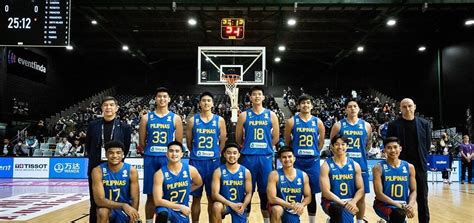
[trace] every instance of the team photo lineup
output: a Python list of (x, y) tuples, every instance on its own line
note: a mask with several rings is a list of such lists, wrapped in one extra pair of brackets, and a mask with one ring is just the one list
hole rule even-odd
[[(221, 222), (225, 215), (230, 214), (233, 222), (247, 222), (253, 192), (257, 189), (260, 200), (260, 209), (265, 222), (300, 222), (300, 217), (307, 208), (310, 222), (314, 222), (317, 205), (315, 194), (322, 192), (321, 208), (329, 217), (328, 222), (353, 222), (357, 215), (357, 222), (368, 222), (364, 218), (365, 205), (363, 201), (366, 193), (370, 193), (366, 155), (366, 148), (371, 139), (371, 126), (358, 117), (359, 109), (356, 99), (348, 99), (346, 103), (346, 117), (331, 127), (331, 151), (333, 155), (320, 166), (320, 149), (323, 145), (325, 129), (321, 120), (311, 114), (313, 107), (313, 98), (305, 93), (297, 99), (298, 112), (285, 123), (284, 142), (275, 153), (280, 133), (278, 119), (275, 113), (262, 106), (265, 98), (263, 88), (254, 85), (249, 91), (251, 107), (240, 114), (235, 130), (235, 142), (228, 142), (224, 118), (212, 113), (213, 95), (209, 92), (202, 92), (199, 97), (200, 112), (189, 118), (186, 135), (190, 156), (189, 163), (183, 163), (182, 159), (185, 148), (182, 143), (183, 131), (181, 118), (168, 110), (170, 96), (167, 88), (158, 88), (156, 94), (156, 110), (142, 116), (140, 122), (140, 144), (144, 149), (145, 174), (142, 193), (147, 193), (146, 222), (154, 222), (152, 216), (156, 215), (156, 222), (197, 222), (201, 211), (200, 202), (204, 188), (208, 201), (207, 210), (210, 222)], [(414, 165), (399, 158), (402, 150), (402, 144), (395, 132), (389, 130), (385, 136), (384, 143), (386, 160), (380, 162), (373, 168), (374, 175), (373, 186), (376, 197), (373, 208), (378, 216), (388, 222), (402, 222), (415, 216), (415, 205), (417, 201), (417, 183)], [(135, 175), (122, 188), (131, 192), (124, 199), (131, 202), (112, 202), (104, 205), (113, 211), (122, 206), (125, 216), (113, 215), (109, 218), (127, 218), (133, 222), (138, 219), (138, 189), (128, 190), (128, 186), (137, 185), (138, 178), (134, 169), (123, 163), (112, 163), (113, 157), (114, 140), (105, 145), (108, 168), (119, 170), (127, 167)], [(400, 104), (403, 119), (414, 121), (415, 103), (407, 97)], [(100, 207), (97, 222), (106, 222), (111, 214), (103, 214)], [(104, 191), (108, 183), (104, 183), (104, 188), (98, 193), (94, 191), (94, 197), (104, 198)], [(275, 169), (274, 157), (280, 161), (282, 167)], [(107, 109), (107, 101), (114, 98), (104, 98), (102, 109)], [(97, 179), (93, 178), (93, 182), (101, 182), (99, 171)], [(421, 202), (427, 202), (427, 197), (421, 194)], [(193, 200), (191, 206), (189, 200), (191, 195)], [(221, 155), (225, 161), (221, 164)], [(123, 150), (123, 143), (118, 147)]]
[(0, 5), (0, 149), (0, 222), (31, 223), (208, 223), (415, 223), (474, 222), (474, 128), (472, 114), (474, 107), (474, 0), (417, 1), (369, 0), (306, 0), (302, 1), (268, 0), (170, 0), (5, 0)]

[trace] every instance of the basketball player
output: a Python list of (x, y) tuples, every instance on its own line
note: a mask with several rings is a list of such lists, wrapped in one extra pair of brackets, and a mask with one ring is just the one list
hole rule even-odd
[[(362, 172), (362, 176), (364, 183), (364, 191), (366, 193), (370, 193), (369, 176), (366, 155), (366, 150), (370, 149), (370, 142), (372, 129), (370, 124), (358, 117), (360, 109), (356, 101), (348, 99), (345, 106), (346, 118), (341, 120), (333, 125), (330, 135), (330, 138), (334, 137), (337, 133), (348, 138), (347, 157), (351, 158), (360, 165)], [(357, 204), (359, 211), (357, 214), (357, 222), (359, 223), (368, 222), (364, 219), (365, 211), (365, 194), (364, 194)]]
[(311, 202), (311, 188), (310, 188), (308, 175), (304, 172), (298, 169), (294, 168), (294, 163), (296, 159), (293, 153), (293, 148), (284, 145), (278, 152), (278, 157), (282, 164), (282, 168), (272, 171), (268, 178), (268, 185), (267, 190), (269, 206), (269, 210), (271, 214), (271, 223), (299, 223), (305, 207)]
[(212, 188), (213, 208), (213, 218), (210, 222), (220, 223), (225, 215), (230, 214), (232, 218), (232, 223), (247, 223), (247, 215), (245, 211), (251, 200), (252, 192), (252, 180), (250, 172), (248, 169), (238, 163), (240, 157), (239, 144), (231, 143), (225, 146), (222, 152), (226, 162), (213, 172)]
[(398, 159), (402, 148), (397, 137), (389, 137), (384, 140), (385, 149), (384, 149), (387, 159), (376, 164), (372, 170), (373, 172), (373, 182), (375, 194), (374, 209), (379, 216), (390, 223), (401, 223), (405, 222), (406, 217), (413, 218), (414, 216), (414, 206), (416, 202), (416, 186), (415, 169), (413, 165), (405, 161)]
[[(268, 223), (270, 219), (267, 209), (267, 198), (266, 191), (268, 176), (273, 168), (273, 156), (274, 152), (273, 147), (279, 141), (279, 126), (278, 119), (275, 113), (263, 107), (263, 102), (265, 98), (263, 89), (259, 86), (255, 86), (250, 89), (250, 100), (252, 103), (252, 107), (239, 115), (237, 123), (235, 136), (238, 144), (243, 145), (241, 153), (243, 154), (242, 165), (250, 170), (252, 178), (252, 187), (254, 191), (257, 183), (259, 195), (261, 201), (260, 206), (262, 214), (264, 219), (264, 223)], [(250, 212), (250, 208), (247, 210)]]
[(146, 223), (152, 223), (154, 214), (153, 193), (153, 176), (156, 171), (167, 164), (166, 152), (167, 152), (167, 144), (174, 140), (182, 143), (183, 130), (181, 117), (168, 110), (168, 105), (170, 102), (170, 97), (168, 89), (161, 87), (157, 89), (156, 96), (156, 110), (142, 116), (140, 121), (139, 136), (139, 142), (141, 147), (144, 148), (144, 180), (143, 193), (148, 195), (145, 208), (146, 219)]
[(139, 205), (139, 194), (138, 173), (135, 167), (133, 167), (129, 164), (123, 163), (122, 160), (124, 157), (124, 145), (118, 141), (109, 141), (105, 146), (107, 161), (94, 168), (92, 171), (93, 193), (94, 199), (97, 205), (97, 222), (102, 223), (112, 222), (123, 223), (134, 222), (139, 219), (139, 215), (138, 211)]
[(309, 95), (303, 94), (298, 99), (297, 104), (300, 112), (296, 114), (291, 118), (286, 121), (285, 128), (285, 132), (284, 136), (286, 145), (290, 145), (294, 150), (294, 154), (296, 157), (295, 167), (307, 173), (309, 179), (312, 197), (310, 204), (307, 206), (310, 223), (315, 223), (315, 218), (317, 206), (315, 194), (320, 192), (319, 182), (320, 162), (319, 154), (324, 144), (325, 128), (321, 120), (316, 117), (311, 115), (311, 111), (313, 108), (312, 100), (314, 99)]
[(331, 142), (333, 157), (327, 159), (321, 167), (320, 176), (320, 185), (322, 193), (322, 200), (321, 204), (324, 212), (330, 216), (330, 223), (354, 223), (354, 216), (359, 210), (356, 204), (361, 200), (364, 195), (364, 191), (360, 165), (352, 159), (346, 156), (346, 152), (349, 140), (342, 135), (336, 134), (331, 140)]
[(197, 169), (203, 180), (204, 185), (191, 193), (193, 199), (191, 208), (192, 212), (192, 218), (193, 222), (198, 222), (201, 210), (201, 206), (200, 202), (202, 197), (203, 187), (205, 186), (208, 203), (208, 216), (212, 216), (212, 203), (211, 194), (212, 174), (220, 165), (220, 154), (221, 148), (225, 145), (226, 137), (226, 129), (225, 120), (221, 117), (211, 112), (214, 106), (213, 101), (213, 95), (209, 92), (203, 92), (199, 98), (200, 113), (196, 114), (189, 120), (186, 132), (187, 139), (187, 146), (190, 150), (190, 164)]
[(202, 180), (196, 168), (188, 164), (182, 162), (183, 152), (183, 146), (180, 142), (175, 141), (168, 143), (167, 154), (168, 164), (163, 166), (155, 173), (154, 178), (153, 193), (154, 202), (156, 206), (155, 210), (157, 215), (155, 223), (165, 223), (169, 222), (178, 223), (189, 223), (189, 217), (191, 210), (189, 207), (189, 199), (190, 193), (202, 185)]

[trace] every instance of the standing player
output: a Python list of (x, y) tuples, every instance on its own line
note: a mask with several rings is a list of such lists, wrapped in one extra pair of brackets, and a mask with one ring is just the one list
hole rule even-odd
[(387, 159), (378, 163), (372, 170), (373, 172), (373, 182), (375, 194), (374, 209), (379, 216), (390, 223), (404, 223), (406, 217), (413, 218), (414, 216), (414, 206), (416, 202), (416, 186), (415, 169), (413, 165), (405, 161), (398, 159), (402, 148), (397, 137), (389, 137), (384, 140), (384, 152), (386, 153)]
[(267, 209), (267, 197), (266, 192), (268, 175), (269, 175), (273, 168), (273, 156), (274, 152), (273, 147), (279, 141), (279, 126), (278, 119), (275, 113), (263, 107), (263, 102), (265, 98), (263, 89), (259, 86), (255, 86), (250, 89), (250, 100), (252, 103), (252, 108), (245, 111), (240, 114), (237, 123), (235, 137), (236, 135), (236, 142), (244, 147), (241, 152), (243, 154), (242, 165), (243, 165), (250, 170), (252, 177), (252, 188), (255, 189), (255, 185), (257, 183), (260, 200), (260, 207), (265, 223), (269, 223), (269, 215)]
[(311, 96), (303, 94), (298, 99), (298, 105), (300, 112), (286, 121), (285, 128), (285, 141), (286, 145), (290, 145), (294, 149), (294, 153), (296, 157), (295, 167), (303, 171), (308, 174), (311, 190), (312, 198), (310, 204), (307, 206), (310, 223), (315, 223), (315, 218), (317, 207), (315, 194), (320, 192), (319, 182), (320, 162), (319, 154), (324, 144), (325, 128), (321, 120), (316, 117), (311, 115), (311, 110), (313, 109), (312, 98)]
[(223, 155), (226, 161), (226, 163), (214, 171), (212, 182), (212, 197), (214, 201), (213, 206), (213, 220), (210, 222), (221, 223), (223, 216), (230, 214), (232, 218), (232, 223), (247, 223), (247, 216), (245, 212), (246, 209), (251, 200), (252, 192), (252, 180), (250, 172), (248, 169), (238, 163), (238, 160), (240, 156), (239, 145), (232, 143), (225, 145), (223, 151)]
[(342, 135), (336, 134), (331, 140), (332, 151), (334, 155), (333, 157), (327, 159), (321, 167), (320, 178), (320, 185), (322, 193), (322, 200), (321, 204), (323, 209), (330, 217), (330, 223), (353, 223), (354, 216), (359, 210), (356, 204), (361, 200), (364, 195), (364, 189), (360, 165), (349, 157), (346, 157), (346, 152), (349, 140)]
[(170, 97), (168, 89), (161, 87), (157, 89), (155, 100), (156, 100), (156, 110), (141, 117), (139, 132), (139, 142), (141, 147), (144, 148), (144, 180), (143, 193), (148, 195), (145, 208), (146, 219), (146, 223), (153, 223), (154, 210), (153, 197), (153, 176), (157, 170), (166, 165), (167, 163), (166, 155), (168, 142), (169, 143), (174, 140), (182, 143), (183, 130), (181, 117), (168, 110), (168, 105), (170, 101)]
[(202, 180), (197, 170), (192, 166), (182, 162), (183, 152), (183, 146), (180, 142), (174, 141), (168, 144), (167, 153), (168, 164), (163, 166), (154, 174), (153, 189), (154, 201), (156, 214), (157, 214), (155, 223), (165, 223), (169, 222), (178, 223), (189, 223), (189, 216), (191, 212), (189, 205), (189, 199), (190, 193), (202, 185)]
[(271, 172), (268, 178), (268, 186), (267, 188), (268, 200), (270, 204), (269, 209), (271, 213), (271, 223), (299, 223), (305, 207), (311, 202), (311, 190), (308, 175), (304, 172), (298, 169), (294, 168), (295, 157), (293, 153), (293, 148), (284, 145), (278, 152), (278, 157), (282, 164), (282, 168), (276, 170)]
[[(347, 157), (351, 158), (358, 163), (361, 167), (365, 193), (366, 193), (370, 193), (369, 176), (366, 155), (366, 149), (370, 149), (370, 142), (372, 129), (370, 124), (358, 117), (360, 109), (357, 102), (349, 99), (345, 105), (346, 118), (341, 120), (333, 125), (330, 136), (331, 140), (337, 133), (349, 139), (348, 144)], [(367, 222), (364, 220), (365, 210), (365, 194), (357, 204), (359, 211), (357, 214), (357, 222), (360, 223)]]
[[(225, 144), (227, 134), (226, 129), (225, 120), (221, 117), (212, 113), (213, 106), (213, 95), (209, 92), (203, 92), (199, 98), (200, 113), (195, 115), (189, 120), (186, 132), (187, 139), (187, 145), (190, 150), (190, 164), (196, 168), (201, 176), (205, 187), (208, 201), (208, 216), (212, 216), (212, 203), (211, 194), (212, 174), (220, 165), (220, 153), (221, 149)], [(193, 222), (198, 222), (201, 210), (200, 202), (202, 197), (203, 187), (201, 187), (191, 193), (193, 198), (191, 210), (192, 210), (192, 218)]]
[(103, 223), (112, 222), (124, 223), (133, 222), (139, 219), (139, 215), (138, 211), (139, 205), (139, 194), (138, 173), (135, 167), (133, 167), (129, 164), (123, 163), (122, 160), (124, 157), (124, 144), (118, 141), (109, 141), (105, 146), (107, 162), (101, 164), (93, 169), (91, 175), (93, 186), (93, 193), (94, 199), (97, 205), (97, 222)]

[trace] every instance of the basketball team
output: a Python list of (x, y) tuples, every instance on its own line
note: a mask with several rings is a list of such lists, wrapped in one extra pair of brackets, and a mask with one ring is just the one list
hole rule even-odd
[[(140, 118), (139, 141), (144, 151), (144, 172), (143, 193), (147, 195), (145, 211), (146, 223), (186, 222), (198, 222), (201, 210), (201, 199), (205, 188), (208, 204), (209, 222), (221, 222), (226, 215), (230, 215), (233, 223), (248, 223), (253, 192), (257, 189), (260, 200), (260, 209), (265, 223), (271, 222), (300, 223), (300, 217), (307, 208), (310, 223), (316, 222), (316, 194), (322, 192), (321, 205), (323, 210), (329, 217), (327, 222), (365, 222), (365, 194), (370, 193), (369, 171), (365, 151), (370, 142), (371, 125), (358, 117), (359, 107), (356, 101), (348, 99), (345, 105), (346, 117), (333, 125), (330, 134), (330, 149), (333, 155), (321, 165), (319, 155), (324, 143), (325, 128), (321, 120), (311, 114), (313, 108), (312, 97), (304, 94), (297, 99), (299, 112), (286, 121), (284, 132), (285, 146), (281, 146), (276, 153), (282, 167), (274, 170), (274, 147), (279, 141), (280, 131), (277, 115), (264, 107), (264, 90), (258, 85), (249, 90), (252, 107), (239, 115), (235, 131), (235, 142), (226, 142), (227, 136), (225, 120), (212, 112), (214, 107), (213, 96), (210, 92), (202, 92), (199, 97), (200, 112), (189, 119), (184, 133), (181, 118), (167, 109), (171, 99), (167, 88), (158, 88), (156, 94), (156, 109)], [(137, 169), (123, 162), (126, 149), (124, 143), (112, 138), (103, 147), (106, 161), (95, 167), (90, 174), (92, 181), (93, 200), (97, 206), (97, 222), (139, 222), (139, 186)], [(375, 197), (373, 207), (381, 222), (403, 222), (415, 216), (415, 204), (418, 200), (414, 165), (398, 158), (403, 148), (398, 137), (390, 136), (384, 139), (384, 152), (387, 157), (372, 168)], [(182, 143), (185, 133), (190, 156), (189, 162), (182, 159), (185, 149)]]

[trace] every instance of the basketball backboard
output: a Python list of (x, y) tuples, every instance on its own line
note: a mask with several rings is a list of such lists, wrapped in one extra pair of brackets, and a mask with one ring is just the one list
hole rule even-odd
[(197, 71), (198, 75), (198, 85), (225, 85), (226, 82), (223, 75), (226, 74), (236, 74), (241, 76), (236, 85), (264, 85), (266, 72), (265, 47), (248, 47), (226, 46), (200, 46), (198, 49), (198, 67)]

